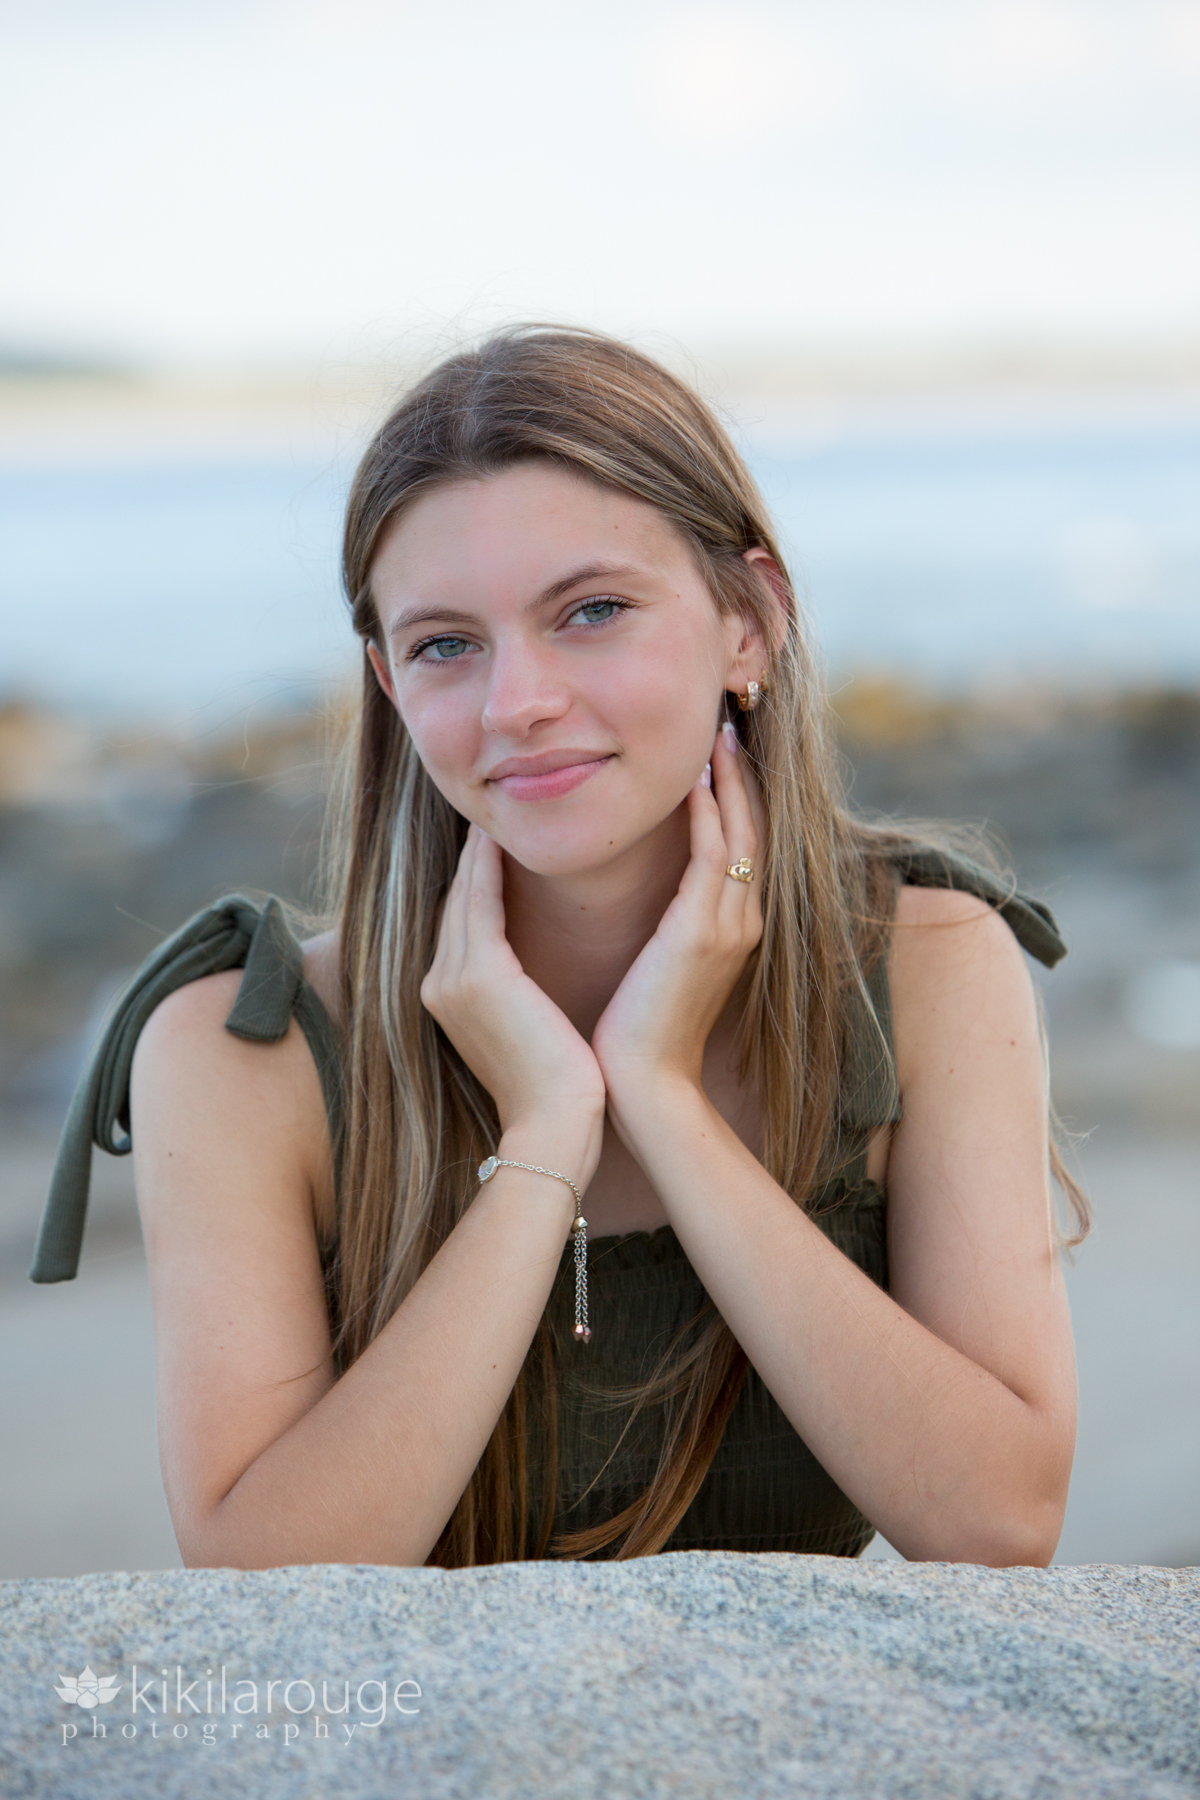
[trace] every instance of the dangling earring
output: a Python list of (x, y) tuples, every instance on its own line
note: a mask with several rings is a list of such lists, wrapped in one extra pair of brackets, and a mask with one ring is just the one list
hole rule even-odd
[(758, 706), (761, 696), (767, 692), (767, 678), (765, 670), (758, 681), (752, 680), (748, 681), (746, 692), (737, 695), (739, 708), (743, 711), (752, 711)]

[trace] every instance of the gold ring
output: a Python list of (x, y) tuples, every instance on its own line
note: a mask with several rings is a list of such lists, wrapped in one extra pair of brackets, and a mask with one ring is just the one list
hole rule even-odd
[(733, 864), (727, 866), (726, 874), (734, 880), (744, 883), (751, 883), (754, 879), (754, 869), (751, 860), (747, 857), (743, 857)]

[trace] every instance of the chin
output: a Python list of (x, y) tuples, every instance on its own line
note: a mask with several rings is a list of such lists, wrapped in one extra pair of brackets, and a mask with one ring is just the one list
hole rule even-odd
[(549, 821), (535, 829), (506, 829), (495, 822), (483, 825), (500, 845), (505, 854), (530, 873), (545, 877), (574, 877), (595, 872), (614, 862), (641, 840), (643, 832), (630, 834), (627, 821), (624, 830), (594, 818), (553, 827)]
[(610, 843), (606, 838), (603, 843), (549, 844), (514, 838), (511, 842), (498, 837), (502, 850), (511, 860), (529, 873), (548, 878), (566, 878), (584, 875), (598, 871), (619, 857), (629, 846), (623, 843)]

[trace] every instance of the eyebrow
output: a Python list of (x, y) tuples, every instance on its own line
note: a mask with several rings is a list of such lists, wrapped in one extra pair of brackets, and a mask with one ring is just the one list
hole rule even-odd
[[(534, 612), (552, 603), (583, 583), (599, 579), (609, 579), (640, 573), (631, 566), (592, 561), (554, 581), (524, 608), (527, 613)], [(456, 610), (432, 607), (405, 610), (398, 616), (389, 634), (393, 636), (416, 625), (437, 622), (449, 624), (473, 624), (479, 622), (476, 615)]]

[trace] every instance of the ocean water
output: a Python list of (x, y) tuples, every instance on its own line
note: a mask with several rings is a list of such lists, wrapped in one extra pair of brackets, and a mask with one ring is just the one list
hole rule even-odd
[[(959, 416), (943, 423), (760, 431), (745, 438), (835, 680), (860, 671), (892, 673), (938, 689), (1188, 683), (1200, 681), (1200, 411), (1123, 420), (989, 423)], [(313, 459), (174, 456), (151, 463), (61, 463), (0, 468), (0, 693), (108, 715), (209, 723), (308, 698), (356, 665), (356, 651), (337, 585), (337, 547), (347, 468)]]
[(756, 473), (781, 525), (832, 673), (869, 669), (898, 673), (924, 686), (959, 689), (1034, 683), (1066, 687), (1193, 682), (1200, 678), (1200, 414), (1171, 424), (945, 431), (810, 444), (801, 454), (782, 448), (752, 454)]
[(328, 467), (285, 460), (229, 459), (0, 469), (0, 690), (64, 708), (113, 716), (216, 724), (257, 707), (302, 702), (353, 665), (355, 642), (337, 591), (337, 546), (345, 480)]

